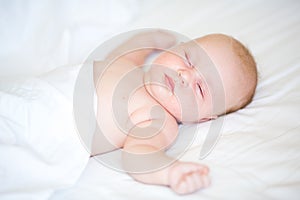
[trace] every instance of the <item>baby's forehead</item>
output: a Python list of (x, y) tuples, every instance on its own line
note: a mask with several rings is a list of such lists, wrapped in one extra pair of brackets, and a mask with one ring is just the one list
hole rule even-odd
[[(240, 59), (236, 54), (230, 45), (231, 44), (225, 44), (221, 43), (217, 45), (213, 45), (208, 48), (196, 40), (195, 40), (184, 43), (182, 43), (182, 47), (187, 53), (189, 55), (190, 61), (193, 65), (198, 73), (205, 78), (207, 84), (222, 85), (226, 84), (229, 85), (234, 84), (238, 84), (242, 81), (243, 75), (243, 71), (239, 64), (240, 63)], [(228, 87), (223, 86), (223, 90), (227, 90)]]
[(209, 76), (206, 78), (210, 78), (221, 75), (220, 74), (220, 73), (224, 73), (223, 70), (218, 69), (215, 59), (218, 57), (217, 52), (213, 52), (209, 54), (207, 52), (196, 40), (192, 40), (184, 43), (181, 43), (180, 46), (184, 51), (187, 58), (192, 65), (196, 70), (199, 73), (203, 76)]
[(221, 79), (221, 76), (229, 74), (238, 75), (240, 71), (235, 63), (240, 62), (238, 57), (233, 51), (229, 44), (220, 43), (212, 44), (216, 42), (202, 43), (200, 39), (196, 39), (185, 42), (183, 42), (171, 49), (171, 51), (184, 59), (188, 59), (188, 63), (189, 61), (195, 69), (196, 72), (201, 76), (205, 78), (210, 82), (221, 82), (219, 81), (215, 81), (216, 78)]

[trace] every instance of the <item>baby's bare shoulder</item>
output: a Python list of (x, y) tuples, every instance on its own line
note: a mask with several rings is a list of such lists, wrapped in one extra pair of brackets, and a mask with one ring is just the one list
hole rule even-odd
[(168, 141), (172, 141), (177, 136), (178, 128), (178, 124), (175, 118), (162, 106), (154, 99), (148, 93), (145, 89), (140, 89), (140, 91), (137, 91), (129, 102), (129, 119), (133, 127), (137, 127), (141, 128), (145, 131), (155, 130), (166, 136)]

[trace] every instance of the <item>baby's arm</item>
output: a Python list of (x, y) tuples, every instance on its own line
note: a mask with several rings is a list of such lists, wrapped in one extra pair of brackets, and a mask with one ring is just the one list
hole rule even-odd
[(122, 62), (130, 63), (132, 65), (137, 66), (143, 66), (148, 56), (153, 52), (159, 50), (164, 50), (169, 48), (175, 45), (177, 41), (176, 37), (172, 34), (168, 32), (159, 30), (155, 31), (149, 31), (143, 32), (134, 36), (130, 38), (110, 52), (105, 58), (104, 60), (94, 62), (94, 68), (93, 66), (94, 74), (95, 85), (104, 69), (109, 65), (111, 61), (116, 60), (122, 59)]
[(175, 45), (177, 41), (175, 37), (175, 36), (168, 32), (159, 30), (157, 31), (149, 31), (143, 32), (134, 36), (127, 40), (107, 55), (106, 60), (109, 60), (119, 58), (129, 59), (132, 62), (137, 66), (140, 66), (144, 64), (145, 60), (149, 54), (156, 50), (165, 50)]
[[(147, 139), (138, 139), (137, 136), (139, 133), (134, 133), (134, 137), (129, 135), (124, 146), (123, 161), (124, 167), (135, 180), (145, 183), (169, 186), (172, 190), (179, 194), (185, 194), (194, 192), (209, 185), (208, 170), (206, 166), (195, 163), (188, 162), (174, 161), (174, 159), (166, 155), (164, 151), (173, 142), (177, 135), (177, 122), (172, 118), (166, 117), (168, 118), (163, 129), (159, 131), (156, 135)], [(148, 126), (142, 130), (151, 132), (156, 129), (154, 127)], [(160, 169), (146, 173), (135, 173), (133, 172), (150, 171), (151, 168), (156, 169), (160, 167)], [(145, 126), (142, 121), (138, 126)], [(153, 120), (151, 124), (155, 124)], [(140, 133), (144, 137), (144, 133)], [(149, 124), (149, 121), (145, 122)]]

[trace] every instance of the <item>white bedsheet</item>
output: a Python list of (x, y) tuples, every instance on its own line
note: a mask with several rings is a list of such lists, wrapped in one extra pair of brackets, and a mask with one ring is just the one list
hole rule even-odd
[[(299, 199), (300, 195), (300, 96), (300, 56), (299, 52), (300, 42), (300, 2), (295, 0), (258, 1), (205, 1), (189, 0), (185, 1), (175, 0), (155, 1), (127, 1), (115, 9), (122, 9), (127, 17), (127, 21), (115, 22), (106, 33), (114, 35), (123, 31), (139, 28), (158, 27), (173, 30), (193, 38), (209, 33), (218, 32), (232, 35), (247, 45), (254, 55), (258, 64), (259, 74), (259, 82), (253, 102), (244, 109), (226, 116), (224, 120), (221, 137), (212, 152), (204, 159), (200, 161), (199, 156), (203, 142), (211, 123), (206, 123), (181, 127), (180, 133), (182, 140), (189, 139), (189, 135), (197, 125), (198, 131), (197, 137), (191, 146), (181, 159), (207, 164), (210, 168), (212, 184), (209, 188), (184, 197), (174, 194), (170, 189), (163, 187), (146, 185), (136, 182), (126, 174), (115, 171), (102, 165), (94, 159), (89, 159), (85, 169), (77, 168), (73, 171), (81, 178), (73, 179), (60, 168), (53, 174), (37, 174), (35, 169), (28, 169), (29, 177), (40, 176), (35, 180), (49, 179), (51, 187), (45, 183), (48, 193), (40, 193), (43, 189), (26, 187), (20, 182), (16, 182), (15, 190), (10, 191), (9, 196), (2, 196), (14, 199), (46, 199), (53, 190), (59, 188), (49, 199), (53, 200), (80, 199), (131, 199), (226, 199)], [(86, 17), (75, 33), (67, 29), (70, 37), (82, 38), (87, 35), (93, 35), (97, 29), (101, 34), (101, 24), (93, 23), (93, 18)], [(56, 76), (58, 80), (63, 80), (62, 73), (68, 73), (71, 68), (65, 67), (59, 72), (55, 72), (49, 84), (43, 89), (53, 93), (58, 102), (65, 102), (62, 94), (58, 95), (54, 88), (62, 88), (62, 82), (54, 81)], [(84, 40), (75, 44), (79, 46), (93, 51), (93, 43), (98, 43), (108, 38), (108, 34), (92, 38), (86, 46)], [(64, 158), (69, 159), (67, 167), (75, 169), (71, 162), (84, 165), (87, 161), (80, 161), (70, 157), (57, 157), (57, 163), (65, 163), (58, 159)], [(2, 103), (6, 94), (0, 94), (1, 114), (9, 108), (8, 104), (13, 102)], [(21, 128), (13, 124), (10, 129), (5, 131), (21, 135)], [(6, 149), (3, 151), (1, 146), (1, 165), (4, 157), (13, 161)], [(66, 42), (66, 56), (75, 62), (70, 53), (72, 46)], [(46, 69), (31, 69), (31, 74), (37, 74)], [(171, 150), (175, 151), (183, 144), (179, 141)], [(5, 69), (9, 76), (16, 75), (13, 70)], [(22, 108), (25, 104), (16, 99), (18, 104), (17, 108)], [(38, 101), (43, 106), (48, 106), (49, 102)], [(1, 85), (0, 90), (8, 89), (8, 85)], [(0, 130), (3, 131), (7, 124), (0, 124)], [(17, 60), (14, 69), (21, 68)], [(64, 181), (60, 182), (56, 177), (65, 177)], [(20, 170), (19, 166), (12, 165), (12, 169)], [(113, 12), (113, 8), (108, 6), (107, 12)], [(11, 142), (10, 137), (1, 137), (7, 141)], [(48, 65), (47, 69), (51, 69), (55, 65)], [(57, 133), (61, 132), (63, 128), (57, 128)], [(89, 29), (84, 28), (85, 24), (89, 24)], [(34, 55), (30, 54), (30, 59), (34, 59)], [(54, 48), (62, 50), (59, 45)], [(78, 6), (83, 2), (76, 1)], [(136, 7), (125, 6), (132, 4)], [(2, 176), (6, 173), (1, 171)], [(50, 53), (44, 55), (55, 55)]]

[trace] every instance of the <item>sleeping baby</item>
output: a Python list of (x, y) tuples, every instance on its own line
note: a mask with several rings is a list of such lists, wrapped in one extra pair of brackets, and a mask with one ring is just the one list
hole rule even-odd
[[(122, 166), (134, 179), (142, 183), (168, 186), (178, 194), (186, 194), (194, 192), (209, 185), (209, 168), (202, 164), (182, 161), (170, 157), (165, 152), (174, 142), (178, 134), (178, 128), (179, 124), (197, 123), (215, 119), (220, 116), (235, 111), (244, 107), (251, 101), (254, 94), (257, 82), (257, 74), (255, 61), (245, 46), (235, 39), (229, 36), (221, 34), (211, 34), (186, 42), (176, 43), (175, 37), (165, 31), (154, 31), (146, 33), (139, 34), (127, 40), (108, 54), (105, 60), (94, 62), (94, 79), (97, 96), (97, 123), (105, 138), (111, 145), (103, 146), (103, 136), (97, 133), (93, 136), (91, 155), (98, 155), (118, 149), (122, 149)], [(158, 52), (155, 58), (147, 65), (146, 59), (155, 52)]]

